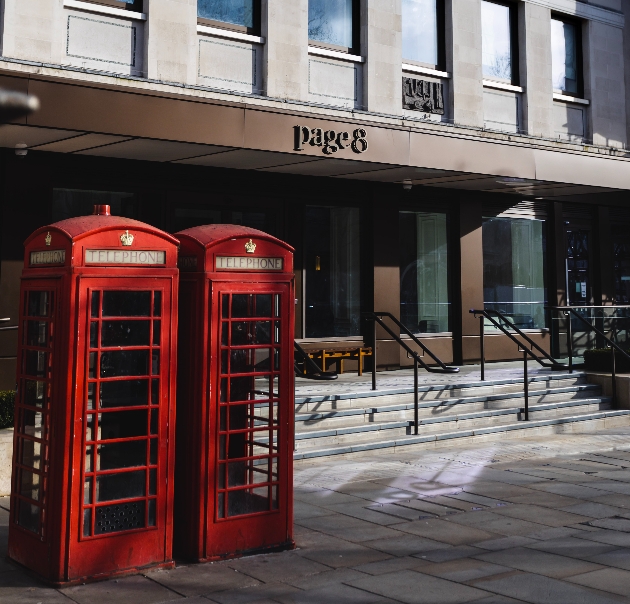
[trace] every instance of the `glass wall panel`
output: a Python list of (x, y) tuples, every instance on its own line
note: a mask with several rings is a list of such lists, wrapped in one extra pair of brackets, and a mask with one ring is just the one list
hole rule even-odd
[(424, 63), (437, 66), (439, 62), (438, 51), (438, 21), (436, 0), (402, 0), (402, 27), (403, 59)]
[(64, 219), (93, 214), (94, 205), (110, 205), (112, 215), (136, 218), (137, 210), (133, 193), (111, 192), (88, 190), (64, 189), (53, 189), (53, 198), (52, 217), (53, 223)]
[(305, 337), (344, 337), (360, 335), (360, 225), (358, 208), (308, 206), (305, 211), (305, 243), (304, 252), (305, 274)]
[(546, 314), (544, 308), (546, 304), (545, 270), (546, 238), (544, 221), (515, 218), (483, 218), (484, 305), (485, 309), (498, 311), (504, 314), (518, 327), (524, 329), (540, 329), (546, 327)]
[(441, 213), (399, 212), (400, 244), (400, 282), (401, 322), (414, 333), (434, 333), (450, 331), (450, 307), (448, 274), (447, 215)]
[(574, 94), (578, 94), (578, 34), (576, 25), (555, 19), (551, 19), (552, 72), (552, 78), (553, 88), (558, 91), (567, 92)]
[(309, 0), (308, 29), (309, 40), (321, 42), (328, 44), (350, 48), (353, 48), (353, 0)]
[(254, 4), (256, 0), (198, 0), (198, 17), (224, 22), (249, 28), (254, 28)]
[(481, 5), (482, 29), (482, 72), (484, 77), (503, 80), (512, 81), (513, 77), (512, 61), (511, 20), (511, 12), (508, 6), (482, 0)]

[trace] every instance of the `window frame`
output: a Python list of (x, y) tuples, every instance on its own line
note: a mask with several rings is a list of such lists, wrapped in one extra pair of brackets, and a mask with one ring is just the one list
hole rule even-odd
[[(317, 40), (308, 39), (308, 46), (313, 47), (331, 50), (357, 56), (361, 54), (361, 49), (360, 36), (361, 32), (360, 13), (360, 0), (352, 0), (352, 47), (341, 46)], [(307, 23), (307, 30), (308, 28), (308, 21)]]
[[(242, 33), (250, 35), (260, 36), (261, 34), (262, 21), (261, 16), (261, 0), (253, 0), (253, 28), (224, 21), (219, 21), (197, 16), (197, 24), (200, 25)], [(198, 9), (198, 0), (197, 1), (197, 11)]]
[[(578, 19), (567, 16), (562, 14), (551, 12), (551, 20), (573, 25), (576, 32), (576, 59), (577, 81), (577, 92), (572, 92), (554, 88), (552, 92), (580, 99), (584, 99), (584, 81), (583, 58), (583, 48), (582, 21)], [(553, 58), (552, 60), (552, 71), (553, 69)]]
[(417, 61), (403, 57), (403, 63), (416, 66), (433, 69), (440, 71), (446, 71), (446, 15), (445, 0), (436, 0), (437, 43), (437, 55), (438, 63), (434, 64)]
[[(512, 76), (510, 80), (488, 76), (483, 73), (483, 62), (482, 65), (482, 78), (490, 81), (502, 83), (508, 83), (514, 86), (520, 86), (519, 55), (519, 38), (518, 15), (518, 6), (512, 2), (497, 0), (482, 0), (489, 3), (495, 4), (509, 8), (510, 34), (510, 56)], [(482, 43), (483, 45), (483, 21), (481, 24)]]
[(136, 0), (132, 3), (127, 3), (120, 0), (83, 0), (91, 4), (103, 5), (130, 11), (141, 13), (143, 12), (143, 0)]

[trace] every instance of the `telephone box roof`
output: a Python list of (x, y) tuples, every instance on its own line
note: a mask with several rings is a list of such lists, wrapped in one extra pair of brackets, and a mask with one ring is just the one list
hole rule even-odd
[(33, 232), (25, 241), (25, 245), (38, 236), (49, 231), (59, 231), (73, 241), (79, 240), (87, 236), (114, 229), (120, 229), (140, 231), (152, 234), (160, 237), (175, 245), (179, 244), (178, 239), (166, 232), (139, 221), (125, 217), (102, 214), (98, 215), (90, 215), (71, 218), (42, 227)]
[(178, 238), (187, 238), (195, 241), (206, 249), (223, 242), (240, 237), (262, 239), (276, 244), (292, 252), (295, 250), (289, 244), (266, 233), (260, 230), (238, 225), (222, 224), (213, 224), (194, 227), (175, 233)]

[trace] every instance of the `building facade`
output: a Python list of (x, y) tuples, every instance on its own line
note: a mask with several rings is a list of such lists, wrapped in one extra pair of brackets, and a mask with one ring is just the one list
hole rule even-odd
[[(335, 0), (3, 0), (1, 20), (0, 86), (35, 94), (42, 104), (38, 113), (0, 128), (1, 219), (0, 314), (4, 326), (16, 325), (24, 239), (38, 227), (60, 219), (90, 213), (93, 204), (108, 203), (115, 214), (137, 218), (171, 232), (199, 224), (234, 223), (259, 228), (287, 241), (296, 248), (296, 335), (305, 342), (373, 342), (372, 327), (362, 320), (363, 311), (390, 311), (446, 362), (469, 363), (479, 359), (479, 322), (468, 310), (484, 308), (502, 310), (546, 348), (554, 347), (548, 305), (629, 303), (630, 297), (630, 156), (626, 148), (630, 123), (630, 29), (624, 24), (630, 1)], [(17, 331), (0, 331), (0, 389), (14, 386)], [(386, 333), (377, 331), (378, 367), (397, 367), (410, 362)], [(487, 325), (486, 358), (507, 359), (519, 356), (512, 343)]]

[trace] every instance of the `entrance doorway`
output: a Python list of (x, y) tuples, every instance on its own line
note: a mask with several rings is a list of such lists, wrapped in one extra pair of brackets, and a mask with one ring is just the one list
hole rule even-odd
[(570, 225), (565, 229), (566, 257), (566, 273), (567, 305), (576, 306), (593, 304), (593, 293), (591, 273), (591, 250), (592, 234), (590, 228), (576, 228)]

